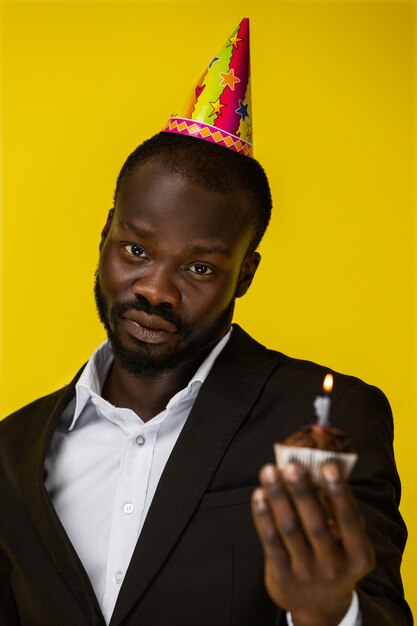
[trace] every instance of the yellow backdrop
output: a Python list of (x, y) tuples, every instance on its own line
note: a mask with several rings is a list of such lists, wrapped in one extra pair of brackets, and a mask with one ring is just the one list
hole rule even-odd
[(415, 77), (414, 72), (415, 4), (411, 2), (276, 2), (239, 0), (126, 2), (41, 1), (2, 1), (2, 120), (3, 192), (1, 276), (2, 282), (2, 364), (0, 398), (2, 416), (67, 382), (103, 337), (91, 297), (100, 227), (112, 202), (113, 182), (126, 155), (142, 140), (158, 131), (176, 105), (181, 103), (198, 75), (242, 17), (251, 17), (254, 130), (255, 153), (267, 170), (273, 190), (276, 216), (262, 248), (263, 262), (250, 294), (239, 303), (236, 319), (259, 340), (295, 356), (316, 360), (348, 373), (354, 373), (383, 388), (392, 402), (396, 421), (396, 454), (404, 485), (402, 510), (411, 532), (403, 569), (408, 601), (417, 610), (415, 571), (417, 564), (416, 444), (415, 233)]

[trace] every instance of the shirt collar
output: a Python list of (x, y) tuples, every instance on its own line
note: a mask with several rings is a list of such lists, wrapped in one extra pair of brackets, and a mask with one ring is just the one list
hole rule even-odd
[(205, 381), (215, 361), (227, 343), (231, 335), (232, 329), (230, 329), (228, 333), (217, 343), (205, 359), (201, 364), (192, 378), (189, 382), (186, 388), (181, 390), (171, 398), (167, 405), (167, 410), (170, 410), (176, 407), (182, 401), (189, 397), (195, 398), (201, 386)]
[[(76, 401), (74, 415), (68, 430), (72, 430), (79, 417), (87, 404), (92, 397), (97, 396), (101, 397), (101, 391), (114, 358), (109, 342), (106, 339), (95, 351), (90, 358), (79, 379), (76, 385)], [(169, 401), (166, 408), (170, 410), (176, 407), (181, 402), (190, 397), (196, 396), (201, 386), (206, 379), (215, 361), (227, 343), (232, 333), (232, 327), (227, 334), (217, 343), (199, 367), (194, 375), (191, 379), (186, 387), (175, 394)]]
[(114, 358), (109, 342), (106, 339), (95, 351), (90, 358), (79, 379), (76, 384), (76, 401), (74, 415), (68, 430), (72, 430), (75, 424), (91, 397), (97, 396), (101, 396), (101, 391)]

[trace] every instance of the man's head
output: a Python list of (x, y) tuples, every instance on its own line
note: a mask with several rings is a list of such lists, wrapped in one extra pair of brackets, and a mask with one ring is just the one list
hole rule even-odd
[(114, 205), (116, 206), (118, 193), (125, 179), (143, 163), (152, 159), (156, 159), (166, 167), (167, 171), (181, 174), (189, 180), (206, 188), (222, 192), (238, 192), (246, 194), (250, 202), (250, 218), (253, 224), (253, 236), (249, 252), (256, 250), (267, 228), (271, 217), (272, 201), (268, 180), (262, 166), (254, 159), (209, 142), (182, 135), (161, 132), (141, 144), (129, 155), (121, 169), (117, 181), (114, 196)]
[(140, 146), (130, 155), (122, 168), (117, 181), (114, 210), (110, 213), (102, 234), (101, 251), (95, 291), (99, 314), (105, 326), (116, 357), (126, 370), (137, 375), (155, 375), (186, 361), (199, 361), (230, 327), (235, 299), (245, 294), (251, 283), (260, 259), (256, 249), (269, 221), (271, 204), (268, 182), (262, 169), (256, 161), (201, 140), (161, 133)]

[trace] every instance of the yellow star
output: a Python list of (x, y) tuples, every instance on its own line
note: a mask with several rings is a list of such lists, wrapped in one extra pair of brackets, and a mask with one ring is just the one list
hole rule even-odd
[(234, 75), (234, 69), (232, 68), (226, 73), (220, 72), (220, 76), (222, 77), (222, 81), (219, 86), (223, 86), (226, 85), (230, 87), (233, 92), (235, 84), (240, 82), (240, 79)]
[(211, 107), (212, 105), (213, 110), (210, 114), (209, 117), (210, 117), (215, 114), (222, 115), (221, 110), (224, 106), (227, 106), (224, 104), (220, 103), (220, 96), (217, 101), (213, 102), (210, 102)]
[(235, 35), (233, 37), (229, 38), (230, 44), (235, 48), (239, 47), (238, 46), (238, 43), (244, 39), (240, 38), (239, 38), (237, 33), (235, 33)]

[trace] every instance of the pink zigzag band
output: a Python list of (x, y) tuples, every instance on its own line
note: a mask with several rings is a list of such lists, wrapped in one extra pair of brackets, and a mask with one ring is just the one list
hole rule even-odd
[(161, 132), (169, 132), (191, 136), (195, 137), (218, 144), (250, 157), (254, 156), (252, 144), (228, 132), (211, 125), (199, 121), (175, 117), (171, 117)]

